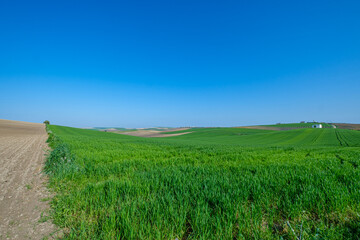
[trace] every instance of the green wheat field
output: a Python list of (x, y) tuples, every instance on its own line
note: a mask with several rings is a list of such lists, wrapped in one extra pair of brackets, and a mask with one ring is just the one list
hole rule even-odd
[(360, 239), (360, 131), (327, 128), (321, 129), (301, 128), (292, 130), (280, 131), (238, 128), (196, 128), (187, 130), (189, 134), (164, 138), (144, 138), (90, 130), (48, 125), (50, 151), (47, 160), (45, 170), (49, 177), (51, 190), (56, 194), (51, 203), (53, 221), (64, 230), (64, 239), (251, 239)]

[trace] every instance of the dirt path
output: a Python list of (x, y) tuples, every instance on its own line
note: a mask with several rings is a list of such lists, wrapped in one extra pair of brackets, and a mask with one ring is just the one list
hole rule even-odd
[(55, 231), (54, 225), (46, 218), (49, 207), (47, 202), (49, 195), (45, 186), (45, 179), (41, 172), (43, 168), (43, 164), (45, 160), (44, 154), (47, 147), (46, 143), (47, 135), (43, 124), (13, 121), (0, 119), (0, 239), (41, 239), (46, 236)]

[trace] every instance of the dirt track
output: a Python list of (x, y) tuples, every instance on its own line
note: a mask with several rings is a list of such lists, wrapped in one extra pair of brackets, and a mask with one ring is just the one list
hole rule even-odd
[(55, 229), (54, 225), (46, 218), (49, 206), (47, 201), (49, 194), (45, 186), (45, 180), (43, 174), (41, 173), (45, 159), (44, 154), (47, 146), (45, 142), (47, 138), (44, 124), (23, 122), (4, 120), (0, 120), (0, 239), (41, 239), (45, 236), (49, 236)]

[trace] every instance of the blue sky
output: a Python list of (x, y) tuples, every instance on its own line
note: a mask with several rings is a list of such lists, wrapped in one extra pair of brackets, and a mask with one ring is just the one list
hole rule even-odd
[(360, 1), (163, 1), (14, 1), (0, 2), (0, 118), (36, 122), (48, 119), (55, 124), (79, 127), (102, 126), (135, 127), (166, 126), (232, 126), (262, 124), (281, 122), (316, 121), (360, 123), (360, 30)]

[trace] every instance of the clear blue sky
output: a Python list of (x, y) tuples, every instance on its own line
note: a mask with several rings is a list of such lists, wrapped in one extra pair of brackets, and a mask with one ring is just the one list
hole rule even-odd
[(360, 1), (201, 1), (19, 1), (13, 0), (0, 2), (0, 118), (36, 122), (48, 119), (55, 124), (80, 127), (101, 126), (138, 127), (163, 126), (233, 126), (282, 122), (317, 121), (360, 123)]

